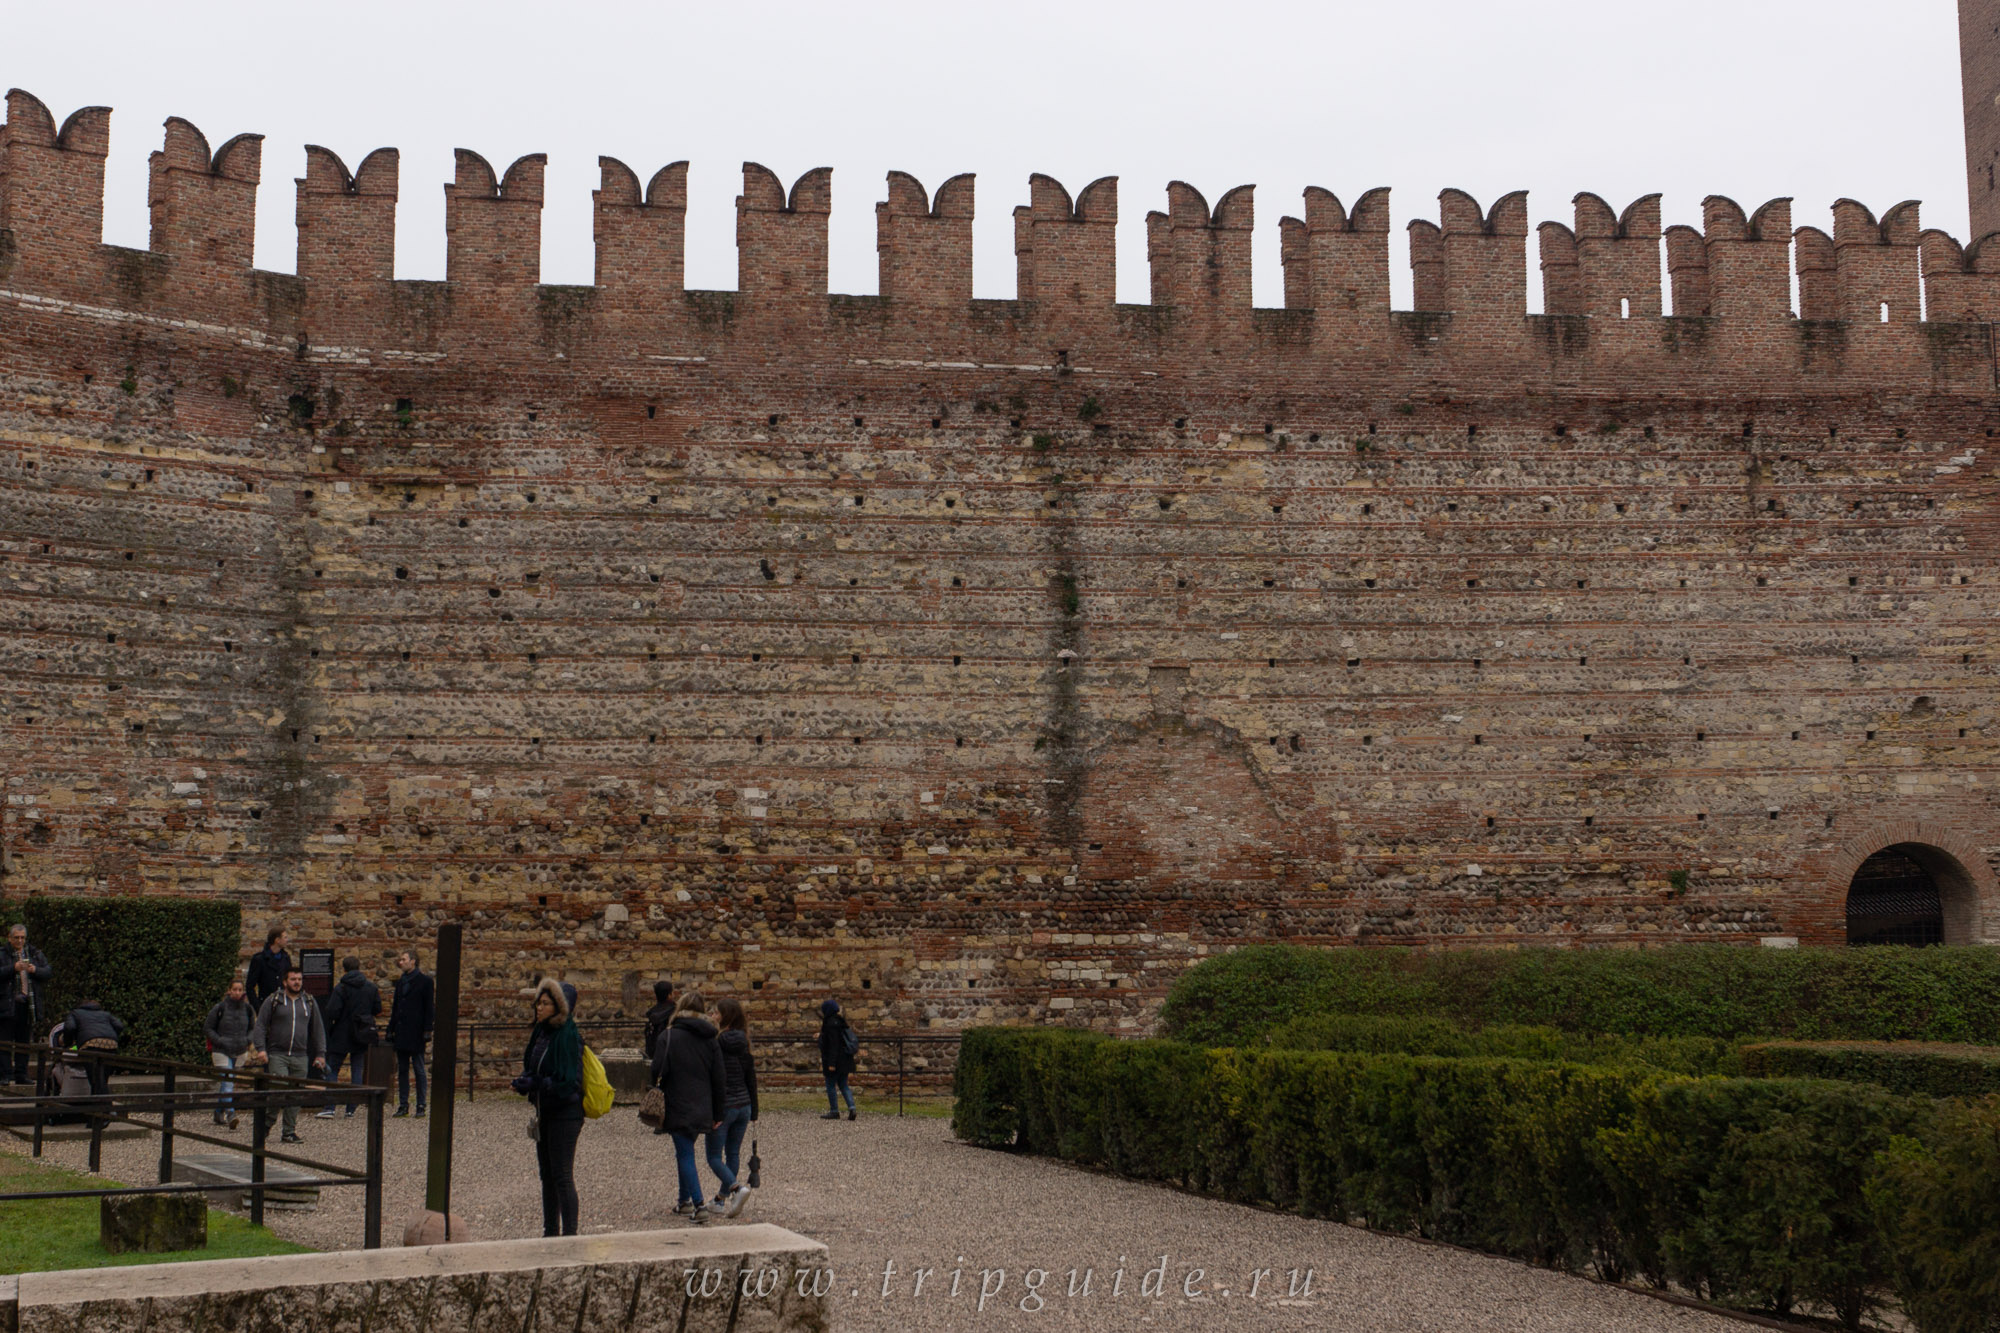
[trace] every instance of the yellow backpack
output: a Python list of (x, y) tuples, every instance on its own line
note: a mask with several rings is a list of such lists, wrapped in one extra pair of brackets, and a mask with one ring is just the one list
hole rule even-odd
[(613, 1105), (613, 1090), (601, 1061), (593, 1050), (585, 1045), (582, 1056), (583, 1106), (586, 1117), (592, 1119), (601, 1117), (610, 1111)]

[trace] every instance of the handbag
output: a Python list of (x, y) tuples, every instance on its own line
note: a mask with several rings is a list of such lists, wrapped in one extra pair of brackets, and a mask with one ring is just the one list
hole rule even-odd
[(655, 1086), (647, 1089), (639, 1105), (638, 1118), (648, 1127), (657, 1129), (663, 1125), (666, 1117), (666, 1102), (664, 1093), (659, 1087)]

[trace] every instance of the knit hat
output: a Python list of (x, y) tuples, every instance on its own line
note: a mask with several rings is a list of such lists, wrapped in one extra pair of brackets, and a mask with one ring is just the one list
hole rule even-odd
[(820, 1011), (823, 1017), (830, 1017), (840, 1012), (840, 1003), (831, 997), (821, 1002)]
[(573, 1015), (576, 1007), (578, 992), (574, 984), (564, 981), (559, 984), (565, 999), (567, 1012)]

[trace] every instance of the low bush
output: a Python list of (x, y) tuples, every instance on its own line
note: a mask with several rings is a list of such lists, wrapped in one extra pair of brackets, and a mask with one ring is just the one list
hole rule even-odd
[(164, 897), (75, 897), (39, 896), (21, 901), (15, 914), (26, 922), (32, 942), (47, 954), (54, 974), (47, 990), (47, 1019), (58, 1022), (80, 1001), (93, 997), (130, 1026), (133, 1053), (204, 1062), (203, 1020), (237, 969), (241, 944), (240, 906), (234, 902)]
[(2000, 1177), (2000, 1097), (1944, 1106), (1928, 1143), (1906, 1138), (1895, 1141), (1869, 1191), (1882, 1232), (1889, 1238), (1889, 1258), (1904, 1311), (1923, 1333), (1996, 1333), (2000, 1328)]
[[(1642, 1064), (1577, 1064), (1518, 1059), (1290, 1049), (1213, 1049), (1051, 1030), (987, 1029), (968, 1034), (957, 1074), (959, 1136), (1182, 1184), (1226, 1197), (1438, 1239), (1606, 1277), (1677, 1283), (1719, 1303), (1783, 1313), (1811, 1307), (1854, 1326), (1891, 1281), (1913, 1311), (1950, 1296), (1955, 1247), (2000, 1262), (2000, 1103), (1982, 1104), (1986, 1120), (1937, 1122), (1931, 1101), (1834, 1081), (1692, 1078)], [(1929, 1207), (1937, 1220), (1929, 1233), (1909, 1234), (1909, 1210)], [(1962, 1333), (1956, 1326), (1919, 1315), (1919, 1333)], [(1408, 1029), (1442, 1044), (1446, 1033)]]
[(1744, 1073), (1757, 1077), (1825, 1078), (1876, 1084), (1897, 1093), (1944, 1097), (1977, 1097), (2000, 1093), (2000, 1047), (1913, 1043), (1781, 1042), (1750, 1044), (1740, 1049)]
[(1470, 1029), (1500, 1024), (1554, 1027), (1563, 1031), (1658, 1037), (2000, 1043), (2000, 949), (1978, 948), (1774, 950), (1721, 945), (1677, 945), (1645, 949), (1560, 949), (1417, 951), (1265, 945), (1240, 949), (1194, 966), (1175, 983), (1161, 1013), (1164, 1034), (1201, 1045), (1248, 1045), (1277, 1022), (1300, 1016), (1331, 1014), (1441, 1018)]
[(1567, 1033), (1555, 1028), (1503, 1024), (1471, 1031), (1439, 1018), (1382, 1018), (1346, 1015), (1319, 1015), (1284, 1022), (1267, 1032), (1264, 1043), (1276, 1049), (1349, 1051), (1360, 1053), (1427, 1055), (1454, 1058), (1503, 1058), (1605, 1065), (1638, 1065), (1692, 1075), (1743, 1073), (1735, 1044), (1715, 1039), (1694, 1037), (1628, 1037)]

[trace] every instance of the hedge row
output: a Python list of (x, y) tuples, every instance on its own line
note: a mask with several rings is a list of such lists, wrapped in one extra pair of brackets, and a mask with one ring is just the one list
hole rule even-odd
[[(1893, 1287), (1925, 1333), (1961, 1333), (1955, 1318), (1989, 1308), (1966, 1303), (1956, 1253), (1990, 1254), (2000, 1239), (2000, 1196), (1992, 1191), (2000, 1099), (1937, 1123), (1930, 1103), (1865, 1085), (1803, 1080), (1692, 1079), (1651, 1068), (1331, 1052), (1211, 1050), (1168, 1041), (1123, 1042), (1083, 1032), (982, 1028), (966, 1034), (956, 1078), (955, 1134), (973, 1143), (1026, 1149), (1251, 1202), (1433, 1238), (1611, 1278), (1676, 1284), (1716, 1303), (1783, 1313), (1815, 1306), (1854, 1328), (1880, 1291)], [(1925, 1232), (1907, 1220), (1921, 1208), (1950, 1221)], [(1986, 1163), (1984, 1176), (1954, 1170), (1968, 1155)]]
[(1693, 1075), (1744, 1073), (1736, 1044), (1716, 1039), (1693, 1037), (1624, 1037), (1612, 1035), (1567, 1033), (1552, 1027), (1501, 1025), (1470, 1031), (1444, 1019), (1321, 1015), (1290, 1020), (1268, 1031), (1264, 1043), (1275, 1049), (1318, 1050), (1463, 1058), (1504, 1058), (1605, 1065), (1634, 1065)]
[(1517, 1024), (1636, 1036), (2000, 1044), (2000, 950), (1980, 947), (1909, 949), (1767, 949), (1720, 945), (1683, 945), (1654, 949), (1557, 949), (1416, 951), (1271, 945), (1245, 948), (1198, 964), (1176, 982), (1161, 1012), (1164, 1034), (1202, 1045), (1247, 1045), (1282, 1018), (1324, 1014), (1438, 1016), (1468, 1027)]
[(9, 917), (26, 921), (31, 942), (48, 956), (54, 974), (46, 993), (45, 1018), (57, 1022), (80, 1001), (92, 997), (131, 1026), (133, 1053), (203, 1062), (203, 1019), (237, 970), (242, 939), (240, 906), (234, 902), (158, 897), (39, 897), (28, 898), (10, 909)]
[(1945, 1097), (1979, 1097), (2000, 1093), (2000, 1048), (1906, 1043), (1808, 1043), (1786, 1042), (1753, 1044), (1740, 1048), (1743, 1073), (1757, 1077), (1823, 1078), (1876, 1084), (1898, 1093)]

